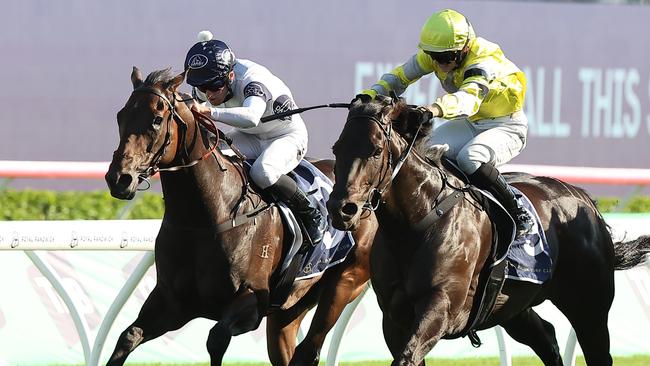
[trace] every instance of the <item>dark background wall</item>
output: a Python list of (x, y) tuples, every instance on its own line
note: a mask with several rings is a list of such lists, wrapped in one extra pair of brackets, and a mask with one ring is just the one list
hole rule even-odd
[[(528, 149), (512, 163), (583, 166), (650, 168), (647, 158), (650, 139), (650, 73), (648, 66), (650, 51), (646, 22), (650, 15), (650, 7), (537, 2), (457, 1), (300, 1), (140, 1), (25, 0), (4, 3), (0, 21), (0, 126), (0, 160), (108, 161), (118, 142), (115, 115), (132, 91), (129, 77), (132, 65), (138, 65), (145, 73), (169, 66), (180, 73), (184, 56), (200, 30), (207, 29), (232, 46), (237, 56), (263, 63), (288, 84), (300, 106), (349, 100), (360, 88), (370, 86), (380, 74), (415, 53), (421, 25), (432, 12), (449, 6), (467, 15), (478, 35), (500, 44), (508, 57), (525, 70), (530, 79), (526, 108), (531, 124)], [(345, 121), (345, 110), (322, 110), (304, 113), (310, 133), (310, 156), (331, 157), (330, 148)], [(405, 95), (413, 104), (431, 102), (441, 91), (436, 81), (426, 78)], [(103, 182), (25, 182), (11, 185), (65, 188), (104, 188)]]

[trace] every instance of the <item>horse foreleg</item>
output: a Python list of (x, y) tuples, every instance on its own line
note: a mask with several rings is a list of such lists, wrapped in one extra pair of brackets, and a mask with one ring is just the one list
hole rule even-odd
[(294, 353), (296, 344), (296, 337), (302, 321), (309, 310), (309, 306), (303, 306), (300, 302), (286, 311), (277, 311), (267, 316), (267, 348), (270, 361), (272, 365), (288, 365)]
[[(315, 314), (305, 339), (299, 344), (289, 365), (318, 365), (321, 350), (327, 334), (336, 323), (345, 307), (348, 304), (358, 297), (363, 290), (369, 278), (369, 272), (366, 267), (359, 265), (355, 265), (346, 267), (342, 266), (333, 271), (326, 274), (326, 277), (320, 281), (324, 281), (324, 288), (321, 294)], [(350, 257), (350, 262), (354, 259)]]
[(439, 289), (435, 289), (432, 293), (424, 295), (415, 303), (414, 312), (414, 316), (406, 343), (398, 358), (393, 361), (392, 365), (409, 366), (413, 366), (422, 364), (426, 355), (440, 339), (444, 335), (450, 320), (451, 305), (447, 293)]
[(158, 286), (156, 286), (144, 303), (136, 320), (127, 329), (123, 331), (118, 340), (115, 348), (106, 365), (113, 366), (123, 365), (127, 357), (136, 347), (145, 342), (158, 337), (169, 331), (178, 329), (189, 321), (189, 316), (180, 312), (177, 307), (171, 305), (162, 294)]
[[(396, 359), (398, 358), (405, 346), (408, 339), (408, 334), (406, 333), (407, 329), (404, 329), (404, 324), (395, 321), (385, 313), (382, 318), (382, 328), (386, 344), (393, 358)], [(410, 320), (408, 323), (410, 324)]]
[(210, 366), (221, 365), (226, 351), (232, 337), (232, 334), (227, 324), (219, 322), (210, 330), (206, 345), (210, 358)]
[(236, 298), (225, 309), (221, 320), (210, 330), (206, 345), (210, 358), (212, 366), (221, 365), (227, 348), (233, 335), (238, 335), (256, 329), (259, 324), (258, 300), (256, 294), (252, 290), (247, 288), (240, 291)]

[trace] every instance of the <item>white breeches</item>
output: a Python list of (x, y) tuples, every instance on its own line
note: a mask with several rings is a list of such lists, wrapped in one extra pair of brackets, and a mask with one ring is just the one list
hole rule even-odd
[(528, 125), (528, 121), (523, 111), (519, 111), (507, 116), (480, 120), (470, 122), (465, 118), (451, 120), (444, 123), (434, 130), (429, 140), (429, 145), (446, 144), (451, 148), (444, 155), (455, 160), (460, 168), (469, 175), (475, 172), (482, 163), (490, 163), (497, 167), (506, 163), (519, 154), (525, 148)]
[(236, 129), (226, 133), (233, 141), (235, 146), (249, 159), (255, 159), (250, 171), (251, 178), (260, 188), (264, 189), (276, 183), (279, 178), (282, 174), (286, 174), (295, 168), (307, 152), (308, 136), (306, 128), (303, 123), (298, 124), (292, 124), (290, 128), (285, 129), (280, 133), (258, 134), (247, 134)]

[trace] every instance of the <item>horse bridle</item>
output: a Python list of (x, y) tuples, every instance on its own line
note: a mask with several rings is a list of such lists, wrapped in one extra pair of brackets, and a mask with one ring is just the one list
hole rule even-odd
[[(392, 137), (392, 120), (387, 123), (383, 123), (381, 119), (376, 116), (358, 115), (347, 119), (346, 124), (350, 121), (359, 119), (370, 120), (376, 123), (382, 131), (386, 138), (385, 145), (388, 151), (388, 160), (385, 171), (382, 163), (382, 168), (379, 173), (380, 177), (376, 186), (371, 189), (365, 202), (362, 208), (373, 212), (377, 210), (381, 202), (382, 195), (389, 187), (401, 168), (404, 162), (411, 152), (423, 123), (421, 121), (412, 140), (409, 144), (406, 150), (402, 153), (394, 167), (388, 181), (380, 188), (392, 166), (393, 154), (391, 149)], [(387, 124), (387, 128), (383, 127)]]
[[(178, 146), (182, 148), (184, 158), (189, 159), (189, 155), (187, 151), (187, 147), (185, 143), (186, 133), (188, 125), (183, 119), (177, 111), (176, 106), (176, 93), (174, 93), (171, 101), (162, 93), (158, 89), (151, 87), (145, 86), (134, 89), (133, 94), (134, 92), (153, 94), (159, 97), (169, 108), (169, 115), (166, 122), (166, 130), (164, 140), (162, 145), (156, 152), (145, 170), (139, 173), (138, 177), (141, 181), (145, 181), (157, 172), (164, 171), (175, 171), (193, 166), (214, 152), (219, 143), (219, 135), (217, 134), (217, 139), (212, 147), (201, 157), (186, 164), (177, 165), (161, 169), (158, 165), (165, 154), (171, 142), (170, 124), (172, 120), (177, 122), (179, 134)], [(178, 148), (174, 159), (178, 156)], [(182, 99), (178, 101), (186, 102)]]
[[(148, 167), (138, 175), (139, 180), (148, 182), (148, 178), (157, 172), (162, 171), (176, 171), (193, 166), (197, 164), (208, 156), (212, 155), (218, 148), (221, 139), (222, 137), (243, 163), (247, 159), (216, 126), (213, 119), (197, 112), (192, 111), (196, 120), (197, 124), (201, 124), (216, 136), (216, 140), (213, 146), (209, 148), (207, 152), (199, 158), (185, 164), (162, 168), (158, 167), (159, 162), (165, 154), (168, 147), (171, 143), (170, 123), (173, 120), (178, 123), (180, 133), (179, 140), (179, 146), (183, 145), (183, 152), (184, 158), (189, 159), (187, 148), (185, 141), (188, 124), (183, 119), (177, 111), (175, 103), (176, 101), (184, 102), (192, 99), (176, 99), (176, 93), (173, 93), (172, 101), (158, 90), (152, 87), (139, 87), (131, 93), (137, 92), (153, 94), (161, 98), (169, 108), (170, 113), (167, 119), (167, 129), (165, 134), (165, 138), (162, 145), (154, 155)], [(246, 196), (246, 193), (249, 186), (243, 167), (237, 169), (243, 180), (242, 195), (231, 211), (232, 219), (220, 224), (215, 227), (216, 233), (224, 232), (236, 227), (255, 220), (257, 216), (273, 207), (275, 204), (267, 204), (250, 212), (238, 215), (237, 214), (239, 208)], [(174, 159), (176, 161), (178, 154), (178, 148)], [(217, 158), (217, 164), (221, 165)], [(222, 167), (221, 171), (227, 170)]]

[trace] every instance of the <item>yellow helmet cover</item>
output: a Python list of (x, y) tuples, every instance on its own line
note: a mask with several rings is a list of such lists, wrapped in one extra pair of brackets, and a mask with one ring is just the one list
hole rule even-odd
[(420, 35), (420, 41), (418, 47), (424, 51), (433, 52), (441, 52), (461, 50), (469, 40), (475, 38), (475, 33), (470, 23), (463, 15), (452, 9), (446, 9), (435, 13), (429, 17), (422, 28)]

